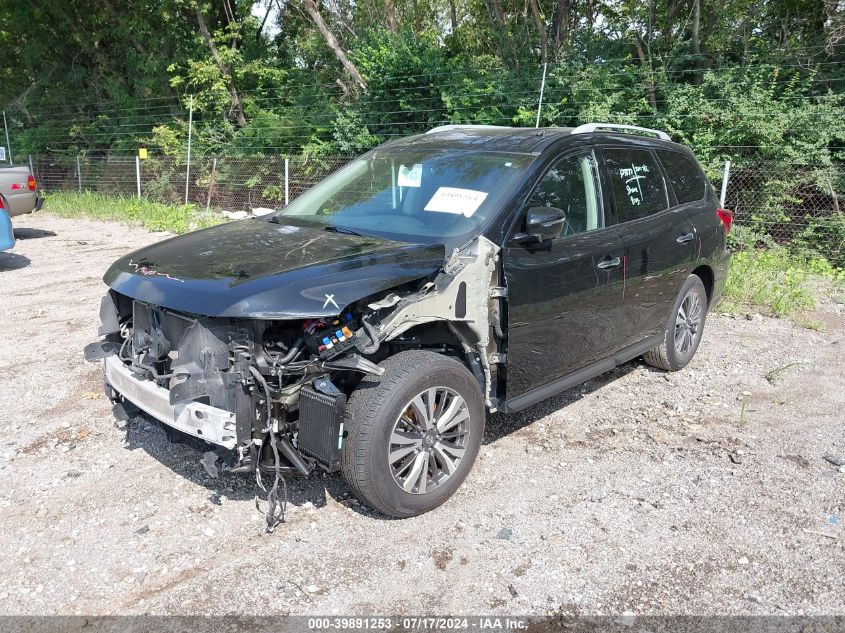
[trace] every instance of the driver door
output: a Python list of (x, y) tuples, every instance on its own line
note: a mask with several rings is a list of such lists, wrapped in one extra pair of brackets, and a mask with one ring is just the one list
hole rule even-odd
[[(510, 400), (561, 378), (614, 352), (622, 337), (620, 325), (623, 276), (623, 244), (616, 227), (607, 225), (597, 162), (593, 151), (588, 149), (569, 153), (556, 160), (541, 178), (530, 197), (503, 250), (504, 269), (508, 292), (507, 398)], [(559, 237), (539, 243), (520, 240), (517, 234), (525, 231), (525, 219), (529, 208), (554, 207), (565, 211), (565, 220)]]

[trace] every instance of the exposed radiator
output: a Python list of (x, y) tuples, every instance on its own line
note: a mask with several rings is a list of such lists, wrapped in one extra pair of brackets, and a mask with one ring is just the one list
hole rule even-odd
[(343, 422), (346, 399), (345, 393), (333, 396), (318, 392), (309, 387), (304, 387), (300, 393), (299, 407), (298, 448), (302, 453), (318, 460), (327, 471), (333, 472), (340, 469), (340, 458), (344, 432)]

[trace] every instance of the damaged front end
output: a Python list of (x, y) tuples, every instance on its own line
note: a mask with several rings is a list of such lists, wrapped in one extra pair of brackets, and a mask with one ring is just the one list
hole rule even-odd
[[(339, 441), (343, 394), (332, 382), (333, 374), (363, 373), (380, 374), (380, 368), (357, 353), (354, 346), (355, 318), (349, 313), (333, 318), (298, 322), (218, 318), (187, 315), (134, 300), (112, 290), (102, 299), (100, 341), (85, 347), (86, 360), (103, 360), (107, 395), (121, 405), (143, 410), (171, 428), (214, 445), (225, 469), (246, 472), (259, 468), (276, 470), (267, 440), (273, 429), (285, 462), (281, 469), (287, 474), (308, 475), (317, 464), (330, 471), (339, 468)], [(304, 412), (325, 427), (329, 417), (334, 428), (321, 428), (319, 432), (298, 434), (299, 412), (304, 389), (307, 402)], [(320, 350), (326, 338), (334, 349)]]
[[(223, 470), (255, 473), (272, 502), (267, 524), (278, 520), (277, 490), (280, 477), (291, 475), (309, 476), (316, 468), (330, 473), (340, 469), (346, 401), (364, 375), (381, 375), (380, 361), (399, 351), (422, 347), (460, 358), (473, 372), (490, 411), (497, 406), (504, 345), (502, 320), (504, 293), (497, 245), (479, 236), (448, 257), (437, 274), (392, 288), (348, 305), (336, 315), (297, 320), (285, 319), (212, 317), (188, 314), (140, 301), (112, 289), (102, 300), (100, 340), (86, 347), (85, 358), (103, 362), (107, 394), (118, 408), (145, 411), (169, 428), (212, 445)], [(264, 488), (260, 473), (276, 474), (272, 488)], [(217, 461), (206, 456), (205, 469), (214, 471)]]

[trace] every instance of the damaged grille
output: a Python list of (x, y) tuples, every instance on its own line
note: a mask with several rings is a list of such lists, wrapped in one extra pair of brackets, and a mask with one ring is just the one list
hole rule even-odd
[(193, 320), (134, 300), (133, 305), (133, 328), (135, 332), (142, 332), (149, 335), (155, 330), (160, 331), (170, 344), (170, 350), (176, 350), (179, 346), (186, 331), (194, 322)]

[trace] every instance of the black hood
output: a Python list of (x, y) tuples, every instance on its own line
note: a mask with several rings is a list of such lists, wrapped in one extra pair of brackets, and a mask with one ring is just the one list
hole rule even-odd
[(408, 244), (376, 237), (342, 234), (315, 228), (273, 223), (263, 219), (249, 219), (224, 224), (170, 239), (139, 250), (116, 261), (105, 274), (104, 281), (117, 292), (148, 303), (198, 315), (229, 317), (275, 318), (281, 319), (336, 315), (350, 303), (403, 283), (432, 275), (443, 265), (445, 246)]

